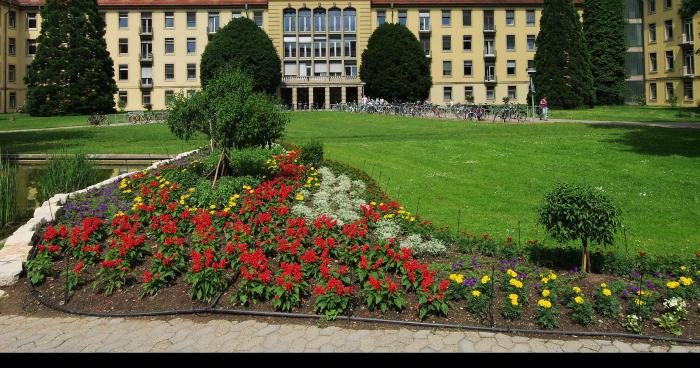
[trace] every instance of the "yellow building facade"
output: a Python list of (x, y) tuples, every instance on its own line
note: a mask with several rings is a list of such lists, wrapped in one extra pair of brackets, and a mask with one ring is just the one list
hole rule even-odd
[[(199, 61), (207, 43), (218, 29), (236, 17), (250, 17), (271, 37), (281, 60), (282, 83), (279, 89), (279, 97), (285, 104), (297, 108), (328, 108), (331, 104), (361, 100), (364, 92), (359, 73), (362, 53), (373, 30), (384, 22), (404, 24), (417, 36), (430, 59), (433, 84), (429, 99), (433, 104), (463, 103), (470, 94), (476, 103), (500, 103), (504, 97), (526, 104), (530, 76), (527, 71), (533, 66), (542, 0), (372, 0), (350, 1), (214, 0), (100, 0), (99, 4), (106, 23), (106, 44), (114, 63), (115, 77), (119, 91), (115, 96), (118, 105), (126, 110), (164, 109), (168, 100), (177, 92), (189, 93), (199, 88)], [(41, 23), (39, 12), (42, 0), (0, 0), (2, 53), (0, 57), (4, 72), (1, 77), (3, 112), (14, 111), (22, 106), (26, 97), (26, 88), (22, 80), (33, 57)], [(691, 79), (694, 92), (700, 87), (698, 79), (681, 66), (685, 50), (692, 49), (680, 30), (684, 27), (676, 12), (681, 0), (654, 0), (658, 2), (672, 1), (673, 11), (665, 10), (661, 3), (655, 13), (644, 13), (644, 30), (651, 23), (662, 24), (671, 18), (675, 33), (667, 42), (660, 36), (655, 43), (644, 43), (644, 61), (647, 66), (650, 53), (655, 52), (660, 59), (668, 49), (674, 52), (676, 64), (672, 70), (644, 71), (647, 103), (668, 104), (665, 97), (666, 84), (671, 82), (675, 91), (682, 91)], [(695, 106), (695, 92), (690, 99), (679, 98), (679, 104)], [(652, 100), (650, 91), (654, 82), (657, 86), (657, 98)], [(690, 25), (697, 30), (699, 16), (695, 16)]]

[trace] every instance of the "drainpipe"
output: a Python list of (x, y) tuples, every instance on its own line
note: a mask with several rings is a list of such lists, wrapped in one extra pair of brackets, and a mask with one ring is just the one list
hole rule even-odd
[(392, 1), (391, 6), (391, 23), (394, 23), (394, 4)]
[(2, 28), (4, 29), (3, 46), (2, 44), (4, 57), (3, 60), (3, 100), (2, 104), (3, 108), (3, 113), (7, 113), (7, 99), (8, 101), (7, 92), (7, 60), (8, 56), (7, 51), (8, 35), (9, 31), (8, 26), (8, 22), (9, 10), (11, 9), (11, 5), (8, 2), (8, 10), (3, 15), (1, 22), (3, 22)]

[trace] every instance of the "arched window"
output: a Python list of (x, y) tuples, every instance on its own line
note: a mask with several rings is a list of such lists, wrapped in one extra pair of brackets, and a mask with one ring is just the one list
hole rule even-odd
[(311, 32), (311, 10), (307, 8), (303, 8), (299, 10), (299, 32)]
[(328, 23), (329, 31), (332, 32), (340, 32), (341, 30), (341, 10), (338, 8), (331, 8), (328, 13)]
[(344, 31), (347, 32), (355, 32), (356, 30), (356, 10), (353, 8), (345, 8), (343, 11), (343, 17)]
[(291, 33), (296, 31), (296, 12), (294, 9), (288, 8), (283, 11), (283, 24), (284, 32), (288, 32)]
[(326, 10), (322, 8), (317, 8), (313, 10), (314, 16), (314, 31), (317, 32), (325, 32), (326, 30)]

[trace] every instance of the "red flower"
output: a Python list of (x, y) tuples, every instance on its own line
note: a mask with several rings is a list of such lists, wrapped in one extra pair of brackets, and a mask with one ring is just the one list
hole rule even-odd
[(145, 271), (144, 272), (144, 283), (148, 283), (152, 280), (152, 276), (150, 272), (147, 270)]
[(326, 292), (324, 288), (322, 286), (318, 285), (317, 285), (314, 290), (314, 293), (317, 295), (324, 295)]
[(444, 280), (440, 283), (439, 288), (439, 290), (442, 291), (444, 291), (448, 289), (449, 285), (449, 281), (448, 280)]
[(640, 257), (644, 257), (648, 254), (646, 252), (642, 251), (640, 251), (639, 254)]
[(481, 236), (485, 239), (488, 239), (489, 235), (485, 233)]
[(82, 270), (84, 266), (84, 262), (82, 261), (81, 261), (73, 268), (72, 272), (77, 274), (78, 273)]
[(512, 236), (508, 236), (506, 239), (507, 242), (510, 243), (511, 243), (513, 239)]

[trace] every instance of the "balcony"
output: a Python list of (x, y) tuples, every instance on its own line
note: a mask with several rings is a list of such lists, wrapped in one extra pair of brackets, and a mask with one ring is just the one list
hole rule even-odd
[(431, 58), (432, 57), (431, 54), (431, 50), (425, 50), (425, 55), (427, 58)]
[(493, 84), (497, 83), (495, 74), (488, 74), (485, 76), (484, 83), (487, 84)]
[(694, 45), (694, 41), (692, 37), (692, 34), (683, 33), (682, 36), (680, 44), (682, 46), (691, 47)]
[(151, 78), (141, 78), (141, 80), (139, 82), (139, 87), (142, 89), (152, 89), (153, 87), (153, 79)]
[(139, 33), (141, 37), (145, 38), (149, 38), (153, 36), (153, 30), (152, 26), (143, 26), (143, 24), (140, 28)]
[(682, 71), (682, 76), (685, 78), (694, 78), (695, 76), (694, 69), (692, 66), (688, 65), (684, 65)]
[(496, 30), (494, 29), (496, 28), (494, 23), (485, 23), (484, 26), (483, 30), (485, 34), (488, 34), (495, 33)]
[(427, 33), (431, 32), (430, 22), (428, 20), (427, 22), (422, 19), (421, 20), (419, 23), (419, 33)]
[(495, 58), (496, 56), (496, 51), (495, 47), (486, 47), (484, 50), (484, 58)]
[(208, 25), (207, 28), (207, 33), (209, 36), (210, 37), (217, 33), (220, 28), (221, 27), (217, 26)]
[(141, 53), (139, 57), (142, 64), (149, 64), (153, 62), (153, 53), (152, 53), (148, 52), (150, 53)]
[(360, 83), (359, 76), (353, 76), (285, 76), (282, 78), (282, 82), (287, 83), (312, 83), (328, 83), (351, 84), (355, 84)]

